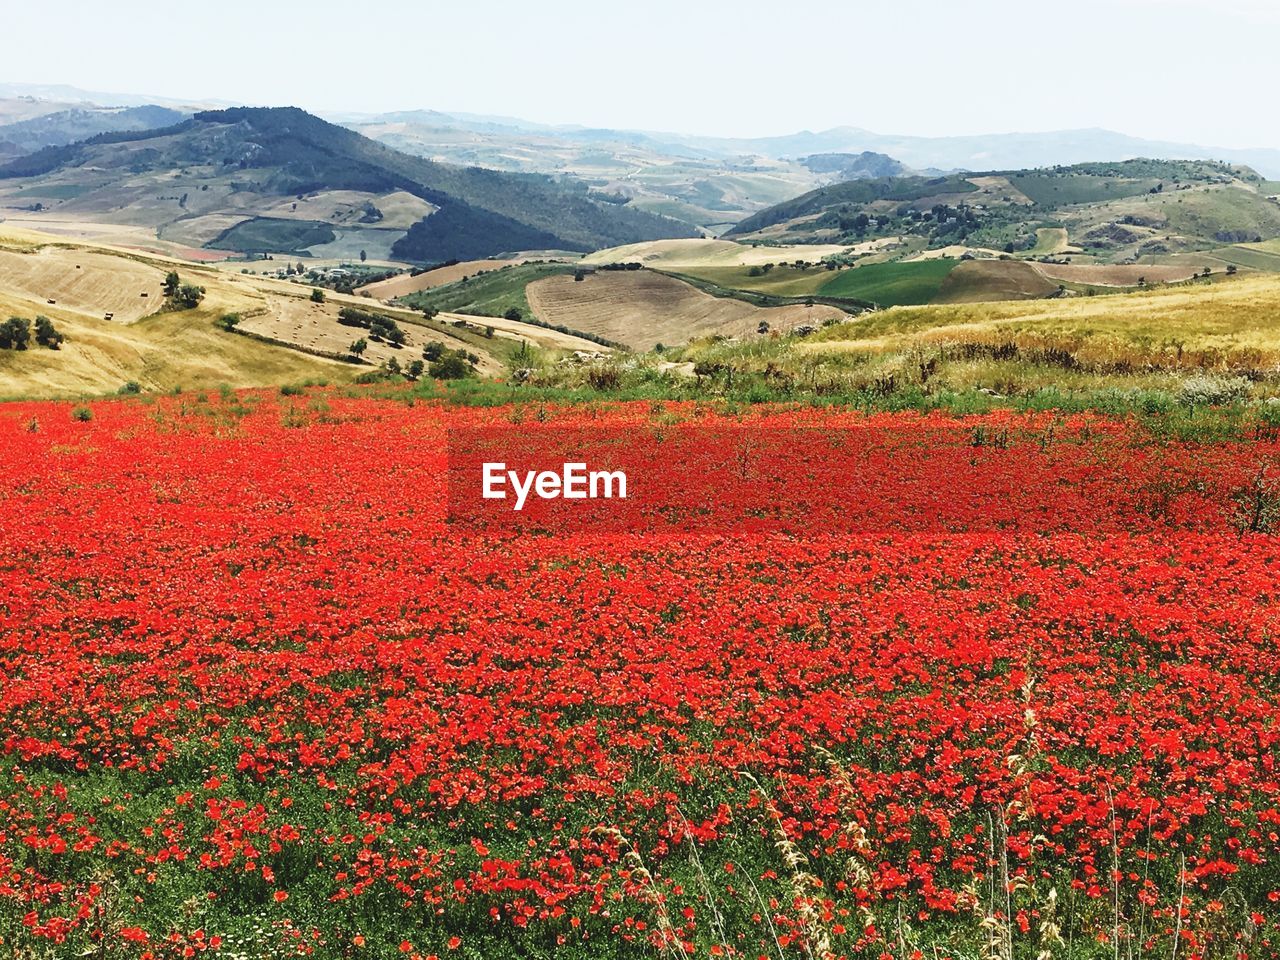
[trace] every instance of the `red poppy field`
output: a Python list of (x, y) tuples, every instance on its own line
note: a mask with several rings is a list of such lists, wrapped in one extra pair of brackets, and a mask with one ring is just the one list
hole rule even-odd
[[(1111, 958), (1266, 957), (1280, 955), (1280, 552), (1274, 435), (1201, 443), (1156, 434), (1143, 423), (1013, 412), (970, 418), (792, 409), (740, 412), (689, 405), (463, 409), (417, 400), (314, 391), (300, 398), (254, 393), (64, 404), (0, 406), (0, 952), (12, 957), (638, 957)], [(450, 436), (477, 429), (522, 438), (591, 430), (631, 439), (640, 464), (660, 464), (669, 498), (705, 472), (717, 499), (689, 514), (716, 520), (681, 528), (667, 504), (595, 504), (598, 518), (653, 506), (653, 514), (558, 529), (550, 516), (521, 527), (450, 513)], [(803, 436), (833, 435), (864, 472), (799, 483), (783, 466), (806, 463)], [(752, 465), (724, 437), (745, 429), (782, 439)], [(692, 466), (653, 447), (676, 436), (707, 439)]]

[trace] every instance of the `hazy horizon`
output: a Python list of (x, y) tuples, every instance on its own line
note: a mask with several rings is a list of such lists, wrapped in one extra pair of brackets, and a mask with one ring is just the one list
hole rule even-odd
[(1280, 148), (1280, 118), (1259, 113), (1237, 90), (1264, 89), (1280, 30), (1280, 9), (1262, 0), (1077, 0), (1070, 15), (1005, 0), (974, 0), (963, 7), (915, 0), (833, 9), (801, 4), (784, 17), (761, 0), (691, 4), (651, 0), (640, 13), (573, 0), (550, 0), (536, 7), (494, 0), (459, 5), (388, 0), (371, 17), (353, 18), (349, 5), (322, 0), (291, 16), (267, 15), (246, 0), (229, 0), (215, 8), (174, 8), (147, 0), (111, 4), (109, 9), (70, 0), (51, 0), (40, 7), (6, 11), (11, 35), (20, 39), (3, 64), (10, 83), (65, 84), (85, 89), (195, 101), (223, 100), (263, 105), (294, 105), (323, 115), (424, 110), (514, 117), (538, 123), (747, 138), (852, 126), (888, 135), (938, 137), (1102, 128), (1148, 139), (1236, 149)]

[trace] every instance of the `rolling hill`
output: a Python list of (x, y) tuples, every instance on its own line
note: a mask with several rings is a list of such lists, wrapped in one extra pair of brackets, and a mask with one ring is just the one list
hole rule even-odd
[(170, 108), (149, 105), (136, 107), (106, 108), (79, 106), (0, 125), (0, 159), (15, 159), (52, 146), (62, 146), (106, 133), (129, 131), (138, 132), (174, 125), (181, 122), (190, 115)]
[[(112, 132), (66, 146), (50, 147), (0, 167), (0, 207), (33, 220), (31, 226), (75, 231), (77, 224), (108, 224), (179, 246), (240, 252), (352, 256), (364, 249), (377, 259), (422, 262), (481, 258), (509, 251), (554, 249), (584, 252), (616, 244), (694, 235), (689, 227), (667, 218), (598, 200), (578, 181), (452, 166), (409, 156), (294, 108), (239, 108), (201, 112), (183, 123), (144, 132)], [(389, 218), (386, 207), (394, 207), (401, 215)]]
[(683, 146), (662, 136), (624, 131), (538, 125), (504, 118), (475, 118), (426, 110), (350, 119), (351, 128), (404, 152), (460, 164), (471, 164), (512, 172), (571, 175), (591, 185), (593, 194), (616, 204), (672, 217), (719, 234), (739, 221), (778, 202), (823, 185), (842, 180), (907, 173), (907, 168), (892, 158), (878, 153), (838, 154), (800, 158), (747, 151), (728, 153), (711, 146)]
[(884, 177), (827, 186), (770, 208), (741, 222), (729, 235), (747, 242), (853, 243), (879, 237), (909, 238), (926, 250), (962, 244), (1017, 256), (1073, 252), (1112, 262), (1133, 261), (1142, 256), (1202, 252), (1226, 245), (1261, 241), (1280, 236), (1280, 204), (1275, 200), (1273, 185), (1248, 168), (1203, 161), (1134, 160), (1050, 168), (928, 177)]
[[(310, 286), (101, 245), (75, 243), (7, 226), (0, 227), (0, 317), (49, 318), (65, 339), (56, 350), (33, 344), (27, 350), (0, 349), (0, 399), (109, 395), (130, 382), (147, 391), (281, 385), (306, 381), (349, 382), (394, 359), (403, 367), (422, 357), (424, 347), (433, 343), (474, 355), (480, 376), (498, 376), (523, 343), (544, 351), (552, 358), (573, 350), (601, 351), (599, 344), (531, 324), (502, 320), (481, 325), (447, 313), (429, 320), (417, 311), (378, 305), (365, 298), (330, 293), (320, 302), (312, 298)], [(345, 307), (393, 318), (406, 336), (401, 344), (353, 328), (341, 315)], [(177, 309), (165, 302), (164, 285), (167, 273), (177, 270), (182, 282), (202, 286), (205, 295), (194, 309)], [(358, 359), (350, 354), (351, 344), (366, 337), (366, 348)], [(223, 320), (232, 313), (240, 319), (230, 330)]]

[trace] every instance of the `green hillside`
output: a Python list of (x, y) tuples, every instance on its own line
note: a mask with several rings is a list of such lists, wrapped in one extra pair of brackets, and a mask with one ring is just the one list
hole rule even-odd
[[(0, 181), (25, 180), (20, 189), (40, 184), (41, 178), (74, 179), (84, 170), (95, 171), (91, 201), (97, 211), (136, 201), (140, 182), (170, 189), (174, 173), (200, 173), (202, 190), (212, 182), (234, 195), (222, 211), (201, 208), (203, 213), (254, 213), (243, 206), (247, 197), (287, 198), (328, 191), (354, 191), (375, 195), (404, 191), (438, 208), (395, 244), (393, 254), (402, 261), (421, 262), (482, 258), (513, 249), (559, 249), (585, 251), (646, 240), (694, 236), (690, 226), (639, 210), (593, 199), (585, 182), (444, 165), (404, 154), (294, 108), (239, 108), (201, 113), (180, 125), (141, 133), (111, 133), (65, 147), (53, 147), (0, 167)], [(186, 194), (179, 205), (188, 213)]]
[(1096, 255), (1118, 259), (1151, 253), (1202, 250), (1225, 243), (1249, 242), (1280, 236), (1280, 204), (1269, 196), (1270, 185), (1250, 169), (1205, 161), (1142, 160), (1037, 169), (958, 174), (940, 178), (896, 177), (837, 184), (771, 207), (742, 222), (731, 234), (736, 240), (798, 243), (856, 243), (879, 238), (919, 238), (931, 249), (961, 244), (997, 250), (1013, 255), (1044, 255), (1044, 231), (1068, 229), (1071, 241)]

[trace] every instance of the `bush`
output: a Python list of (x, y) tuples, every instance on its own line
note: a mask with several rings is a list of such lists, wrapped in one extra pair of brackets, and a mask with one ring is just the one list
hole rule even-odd
[(35, 339), (38, 344), (52, 350), (59, 350), (61, 345), (65, 340), (65, 336), (56, 330), (51, 320), (44, 316), (37, 316), (35, 320)]
[(319, 288), (313, 288), (311, 292), (310, 298), (312, 302), (322, 304), (326, 302), (326, 297), (324, 291)]
[(1251, 388), (1250, 381), (1241, 377), (1227, 378), (1204, 375), (1196, 375), (1183, 382), (1179, 391), (1179, 402), (1193, 408), (1197, 406), (1221, 406), (1242, 401), (1247, 398)]
[(136, 395), (142, 393), (142, 387), (137, 381), (128, 381), (118, 389), (118, 395)]
[(239, 314), (229, 313), (220, 318), (219, 323), (227, 332), (232, 332), (242, 322), (242, 318)]
[(26, 350), (30, 340), (30, 322), (24, 318), (12, 317), (0, 325), (0, 349)]
[(71, 415), (73, 420), (79, 422), (88, 422), (92, 420), (93, 416), (92, 410), (86, 407), (81, 406), (73, 409)]
[(183, 284), (179, 289), (177, 295), (172, 300), (175, 305), (183, 309), (193, 309), (205, 298), (205, 288), (192, 284)]
[(286, 384), (280, 387), (280, 394), (287, 397), (304, 395), (305, 388), (299, 385)]
[(456, 353), (449, 353), (429, 365), (428, 372), (432, 378), (440, 380), (458, 380), (470, 377), (474, 372), (472, 366), (463, 355)]

